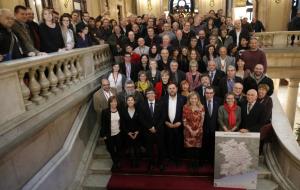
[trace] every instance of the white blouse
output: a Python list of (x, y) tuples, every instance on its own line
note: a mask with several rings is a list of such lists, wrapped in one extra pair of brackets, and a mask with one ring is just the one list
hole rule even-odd
[(120, 117), (118, 111), (114, 112), (111, 112), (111, 136), (114, 136), (120, 133)]
[(122, 76), (119, 72), (118, 74), (119, 75), (115, 78), (113, 74), (114, 73), (111, 73), (108, 78), (108, 79), (110, 83), (110, 87), (112, 87), (116, 89), (117, 91), (117, 93), (122, 92), (122, 86), (123, 88), (122, 83)]

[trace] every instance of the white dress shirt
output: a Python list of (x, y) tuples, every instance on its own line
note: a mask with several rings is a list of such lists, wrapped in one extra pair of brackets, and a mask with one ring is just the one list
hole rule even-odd
[(177, 94), (173, 99), (170, 95), (169, 97), (168, 108), (168, 115), (171, 123), (173, 123), (176, 115), (177, 99)]

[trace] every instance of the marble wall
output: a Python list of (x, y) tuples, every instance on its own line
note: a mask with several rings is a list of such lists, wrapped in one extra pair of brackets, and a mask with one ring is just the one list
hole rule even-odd
[(4, 155), (0, 157), (0, 189), (18, 189), (24, 185), (39, 169), (45, 165), (52, 156), (59, 150), (60, 150), (65, 141), (71, 127), (80, 109), (81, 104), (78, 104), (73, 107), (61, 115), (42, 129), (24, 141), (20, 143), (13, 149)]

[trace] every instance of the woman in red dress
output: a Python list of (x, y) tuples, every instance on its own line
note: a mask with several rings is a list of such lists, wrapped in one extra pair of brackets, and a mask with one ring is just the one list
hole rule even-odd
[(193, 170), (198, 168), (199, 161), (199, 151), (202, 146), (203, 126), (205, 112), (204, 107), (201, 103), (200, 100), (199, 96), (196, 92), (192, 91), (188, 96), (187, 102), (183, 109), (183, 114), (184, 136), (184, 146), (187, 150), (188, 156), (190, 157), (191, 161), (189, 165)]

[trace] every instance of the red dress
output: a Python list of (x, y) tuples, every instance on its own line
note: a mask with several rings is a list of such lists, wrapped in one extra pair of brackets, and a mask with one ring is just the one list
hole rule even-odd
[(203, 127), (204, 117), (205, 111), (203, 107), (193, 111), (190, 106), (186, 105), (185, 105), (183, 109), (183, 113), (184, 131), (184, 147), (189, 148), (193, 148), (193, 147), (197, 148), (201, 148), (202, 147)]

